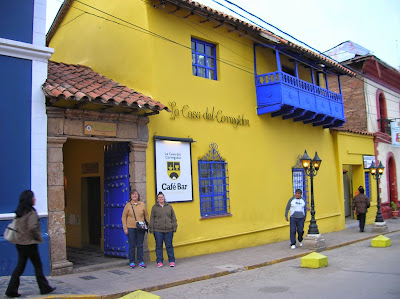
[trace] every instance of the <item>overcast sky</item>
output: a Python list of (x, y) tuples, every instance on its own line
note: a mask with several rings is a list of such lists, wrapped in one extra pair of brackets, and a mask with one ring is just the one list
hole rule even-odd
[[(399, 70), (400, 64), (400, 0), (394, 0), (233, 0), (229, 1), (223, 0), (199, 0), (199, 2), (234, 16), (234, 12), (228, 10), (222, 6), (230, 7), (246, 17), (251, 17), (238, 8), (229, 4), (231, 2), (236, 4), (270, 24), (280, 29), (279, 31), (257, 19), (257, 24), (270, 30), (284, 38), (290, 38), (284, 33), (287, 33), (316, 50), (323, 52), (345, 41), (350, 40), (369, 50), (380, 59)], [(46, 31), (49, 28), (63, 0), (47, 0), (47, 14)]]

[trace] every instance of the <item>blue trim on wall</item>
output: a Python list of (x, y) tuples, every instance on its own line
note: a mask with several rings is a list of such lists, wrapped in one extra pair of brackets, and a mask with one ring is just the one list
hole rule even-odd
[(1, 0), (0, 17), (0, 37), (3, 38), (32, 44), (33, 40), (34, 1), (34, 0)]
[[(12, 220), (8, 220), (6, 221), (0, 221), (0, 230), (1, 234), (0, 241), (0, 276), (10, 276), (17, 264), (18, 260), (18, 256), (17, 251), (15, 245), (10, 243), (3, 238), (3, 233), (5, 228)], [(47, 233), (47, 228), (48, 218), (40, 218), (40, 222), (42, 235), (43, 239), (43, 243), (39, 244), (39, 252), (43, 266), (43, 270), (45, 275), (50, 275), (50, 270), (49, 237)], [(23, 275), (26, 276), (34, 276), (35, 274), (34, 269), (31, 262), (28, 262)]]
[(32, 77), (32, 61), (0, 55), (0, 88), (1, 92), (0, 109), (0, 139), (7, 142), (0, 147), (0, 163), (1, 167), (0, 176), (0, 213), (10, 213), (14, 211), (18, 203), (18, 199), (21, 192), (31, 187), (31, 109)]

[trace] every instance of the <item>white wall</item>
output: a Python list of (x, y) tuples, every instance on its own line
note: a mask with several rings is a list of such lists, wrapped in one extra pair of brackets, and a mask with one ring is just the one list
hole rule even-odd
[[(365, 96), (367, 108), (368, 127), (368, 131), (373, 133), (378, 132), (378, 124), (377, 119), (379, 118), (377, 108), (377, 103), (376, 98), (378, 89), (383, 91), (386, 101), (388, 119), (393, 119), (397, 118), (400, 122), (400, 106), (400, 94), (394, 91), (368, 79), (365, 79)], [(394, 156), (397, 173), (400, 171), (400, 148), (395, 147), (390, 144), (379, 142), (377, 148), (378, 155), (377, 159), (386, 167), (386, 163), (391, 152)], [(389, 201), (387, 176), (383, 175), (380, 181), (381, 195), (381, 202), (384, 203)], [(400, 176), (397, 174), (397, 186), (400, 187)]]

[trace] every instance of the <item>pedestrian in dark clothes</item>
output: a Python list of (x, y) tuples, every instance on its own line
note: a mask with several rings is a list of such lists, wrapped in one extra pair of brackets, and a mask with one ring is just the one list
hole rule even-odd
[(364, 193), (364, 188), (361, 186), (358, 188), (359, 194), (354, 197), (353, 200), (352, 204), (352, 208), (355, 212), (358, 218), (359, 222), (359, 226), (360, 232), (364, 232), (366, 214), (368, 209), (370, 206), (370, 200)]
[(15, 212), (18, 220), (17, 225), (18, 236), (17, 239), (16, 247), (18, 254), (18, 264), (13, 272), (7, 289), (5, 295), (9, 297), (20, 297), (18, 290), (20, 283), (20, 277), (23, 273), (28, 259), (30, 259), (34, 267), (37, 282), (41, 294), (47, 294), (53, 292), (56, 288), (50, 286), (46, 278), (43, 273), (42, 264), (38, 249), (38, 244), (43, 242), (38, 215), (34, 207), (36, 200), (33, 191), (27, 190), (21, 193), (19, 200), (19, 204)]

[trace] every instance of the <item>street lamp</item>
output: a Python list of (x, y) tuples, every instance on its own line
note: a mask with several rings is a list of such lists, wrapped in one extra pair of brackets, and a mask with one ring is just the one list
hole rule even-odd
[(318, 156), (316, 151), (314, 158), (311, 160), (306, 151), (305, 149), (304, 156), (300, 159), (306, 175), (310, 177), (311, 187), (311, 219), (309, 227), (308, 234), (317, 235), (319, 234), (318, 226), (317, 226), (315, 218), (315, 212), (313, 183), (313, 179), (317, 174), (321, 163), (322, 161)]
[(376, 181), (377, 183), (377, 212), (375, 220), (375, 222), (384, 222), (380, 209), (380, 205), (379, 186), (379, 179), (380, 179), (382, 175), (384, 170), (384, 166), (383, 166), (381, 161), (377, 167), (373, 161), (371, 165), (369, 168), (371, 174)]

